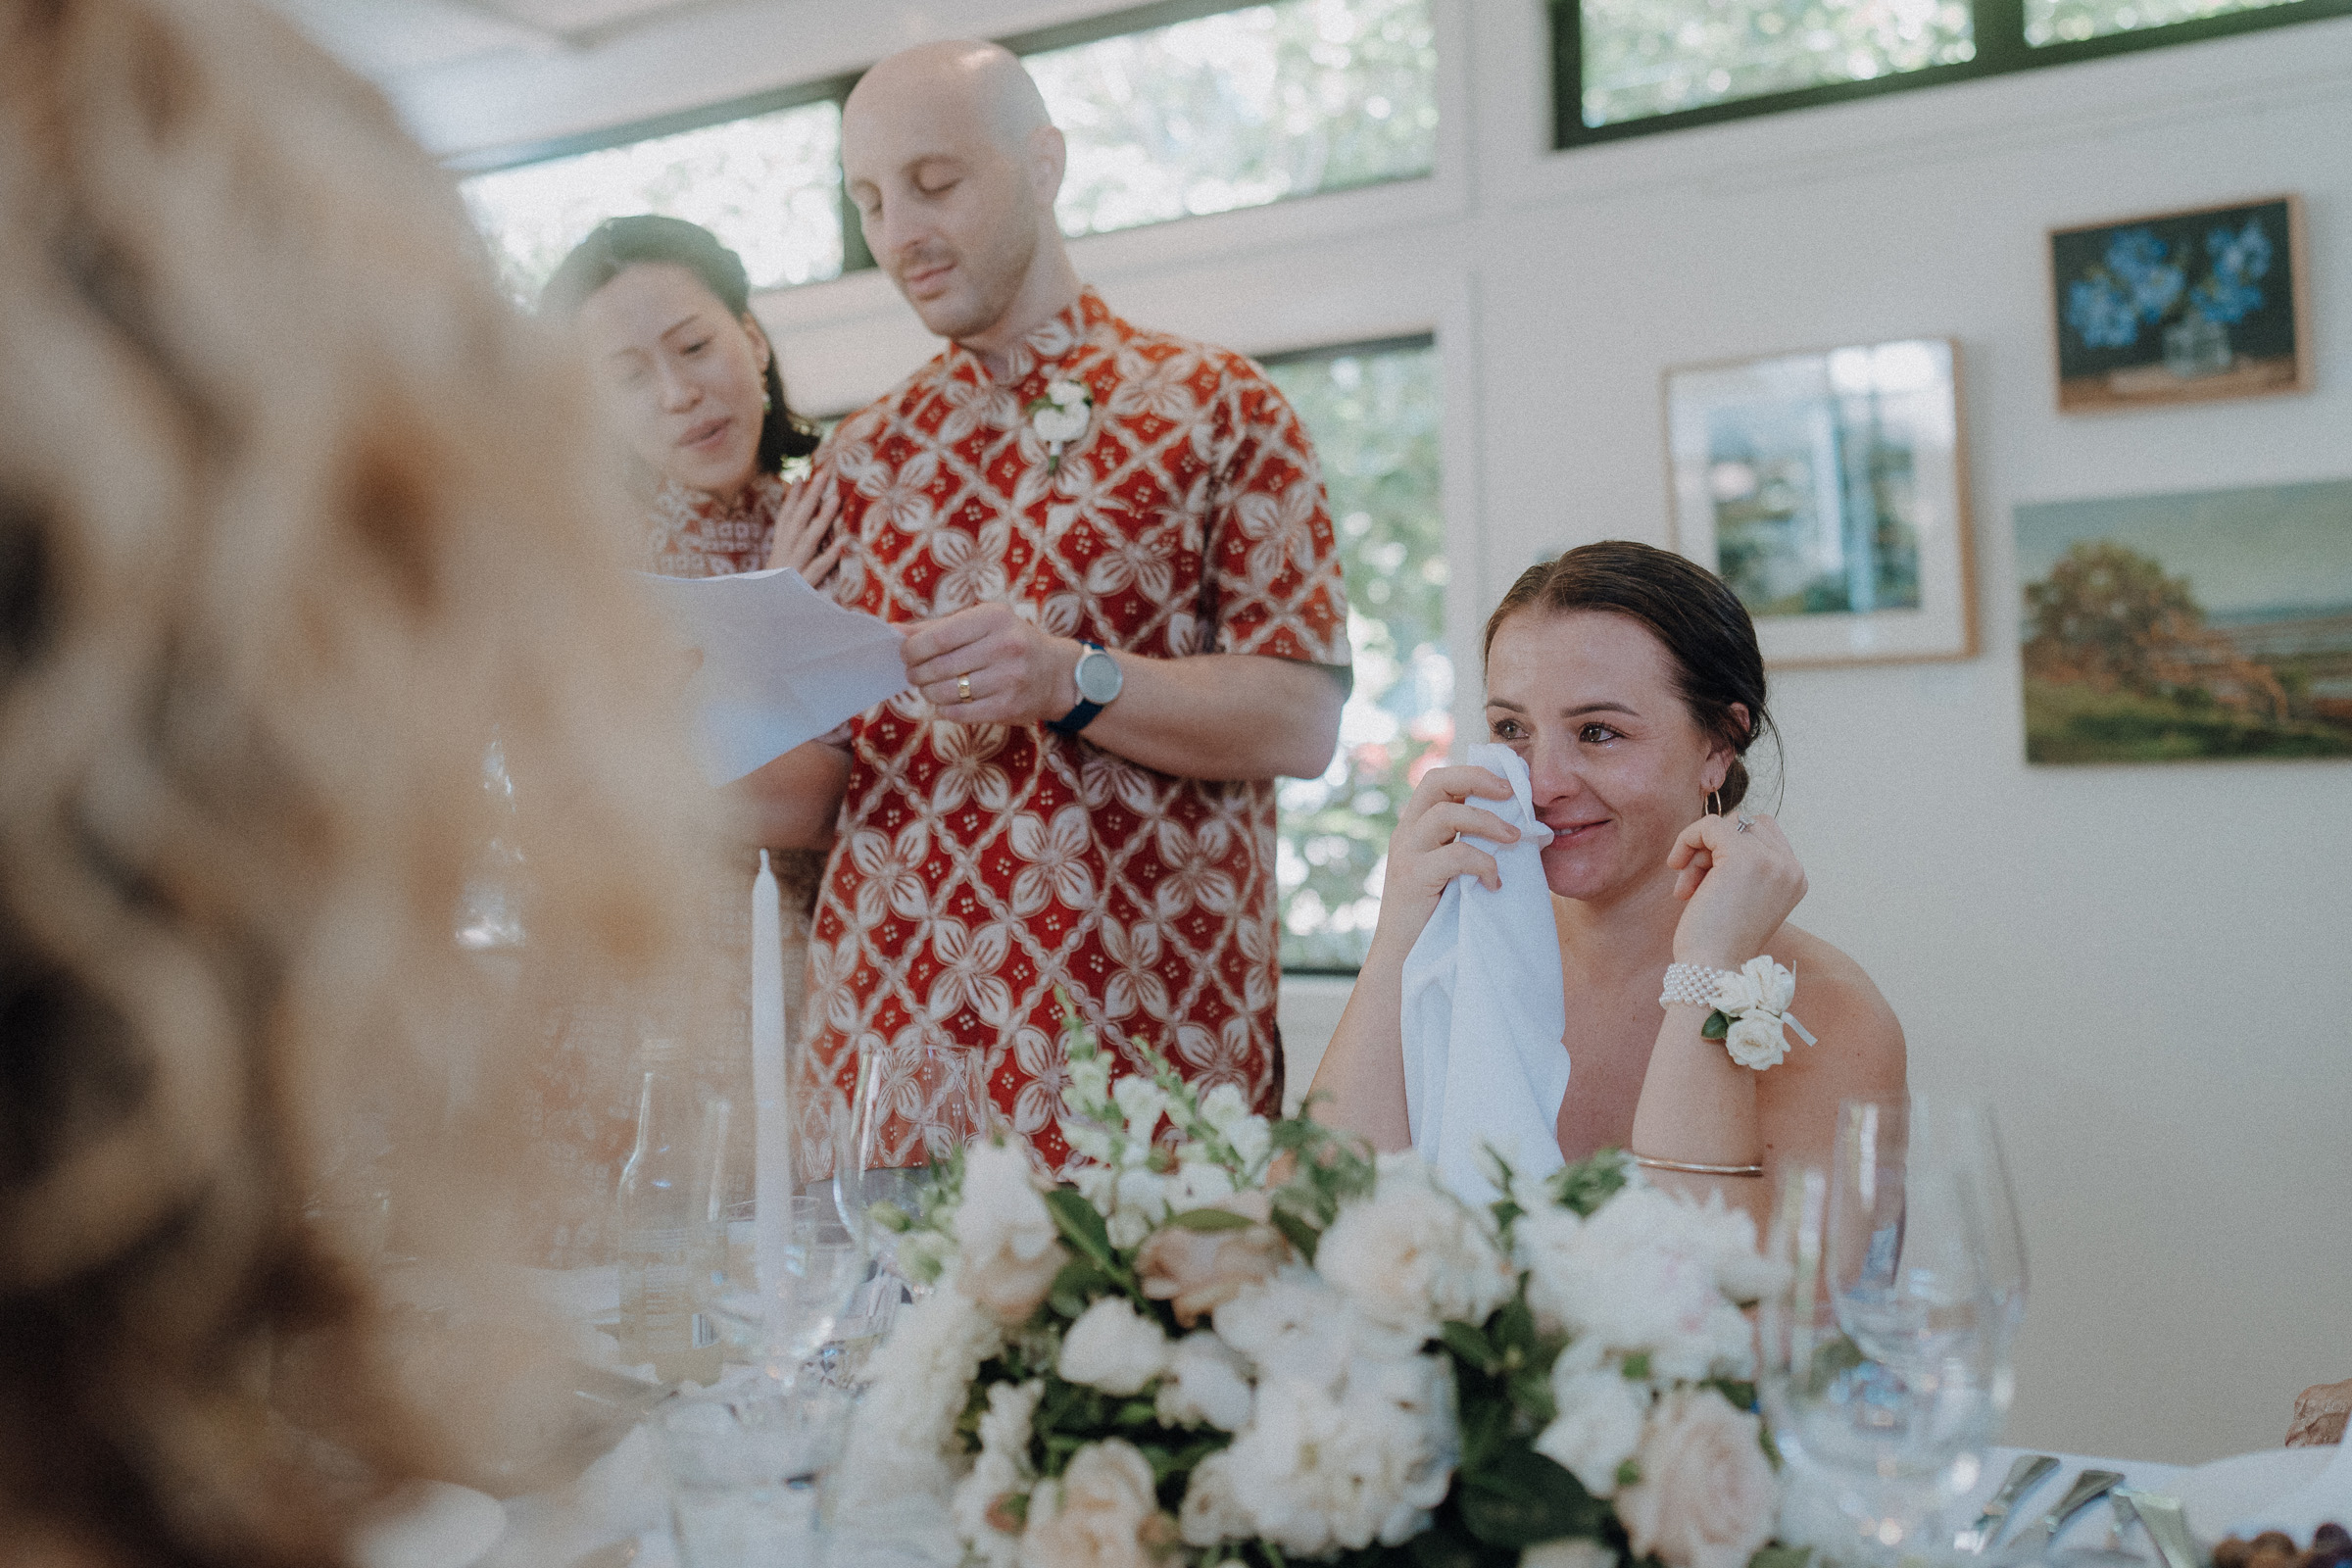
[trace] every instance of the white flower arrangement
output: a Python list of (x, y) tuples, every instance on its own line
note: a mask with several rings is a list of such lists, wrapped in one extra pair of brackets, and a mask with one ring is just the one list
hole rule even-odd
[(1091, 389), (1083, 381), (1061, 376), (1050, 382), (1042, 395), (1032, 400), (1025, 409), (1032, 429), (1047, 446), (1049, 473), (1057, 472), (1063, 449), (1085, 436), (1091, 423), (1094, 401)]
[(1492, 1161), (1504, 1200), (1483, 1210), (1461, 1201), (1411, 1153), (1373, 1158), (1312, 1120), (1265, 1121), (1226, 1086), (1200, 1095), (1158, 1059), (1113, 1084), (1109, 1059), (1072, 1017), (1064, 1136), (1091, 1162), (1070, 1186), (1045, 1188), (1017, 1149), (975, 1145), (907, 1221), (900, 1254), (933, 1270), (940, 1286), (895, 1328), (853, 1429), (841, 1483), (851, 1499), (921, 1491), (945, 1497), (971, 1564), (1009, 1568), (1287, 1568), (1287, 1559), (1344, 1557), (1351, 1568), (1444, 1562), (1469, 1568), (1607, 1568), (1641, 1557), (1669, 1568), (1744, 1568), (1770, 1539), (1779, 1488), (1753, 1404), (1751, 1342), (1739, 1307), (1770, 1285), (1747, 1216), (1647, 1188), (1625, 1156), (1608, 1152), (1534, 1183)]

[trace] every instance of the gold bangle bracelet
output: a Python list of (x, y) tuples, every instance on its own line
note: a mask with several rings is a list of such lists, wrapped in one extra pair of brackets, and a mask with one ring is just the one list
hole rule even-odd
[(1633, 1157), (1639, 1166), (1673, 1172), (1708, 1176), (1741, 1178), (1760, 1178), (1766, 1173), (1761, 1163), (1732, 1165), (1686, 1162), (1653, 1157), (1635, 1153)]

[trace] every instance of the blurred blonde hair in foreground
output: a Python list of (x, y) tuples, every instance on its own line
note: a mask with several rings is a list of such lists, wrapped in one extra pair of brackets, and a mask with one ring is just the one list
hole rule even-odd
[[(525, 1153), (509, 1092), (552, 1008), (586, 984), (674, 985), (709, 858), (690, 781), (623, 575), (586, 407), (556, 352), (505, 306), (445, 176), (402, 137), (378, 96), (244, 0), (0, 0), (0, 1554), (15, 1562), (278, 1564), (339, 1561), (350, 1509), (397, 1480), (471, 1463), (403, 1397), (362, 1244), (303, 1215), (333, 1190), (339, 1140), (362, 1104), (391, 1128), (397, 1198), (443, 1260), (497, 1256), (497, 1219)], [(493, 986), (451, 937), (466, 875), (495, 830), (481, 759), (496, 733), (517, 785), (530, 941), (518, 991)]]

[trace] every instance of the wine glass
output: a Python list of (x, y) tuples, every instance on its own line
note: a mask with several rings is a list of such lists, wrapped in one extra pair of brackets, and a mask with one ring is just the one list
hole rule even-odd
[(945, 1045), (897, 1043), (861, 1052), (852, 1109), (848, 1157), (835, 1165), (835, 1195), (841, 1216), (879, 1264), (904, 1278), (894, 1237), (917, 1211), (937, 1164), (989, 1131), (983, 1053)]
[(2010, 1398), (2008, 1353), (2023, 1297), (2023, 1255), (1988, 1116), (1979, 1107), (1923, 1101), (1844, 1102), (1830, 1170), (1794, 1169), (1785, 1182), (1767, 1246), (1788, 1274), (1760, 1315), (1760, 1393), (1792, 1476), (1786, 1531), (1837, 1562), (1890, 1562), (1949, 1544), (1942, 1515), (1975, 1485)]

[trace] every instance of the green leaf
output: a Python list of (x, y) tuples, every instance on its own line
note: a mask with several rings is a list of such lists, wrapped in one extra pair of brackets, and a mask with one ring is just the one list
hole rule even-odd
[(1313, 1262), (1320, 1240), (1320, 1231), (1306, 1219), (1287, 1209), (1277, 1207), (1272, 1216), (1272, 1223), (1309, 1264)]
[(1651, 1359), (1648, 1352), (1636, 1352), (1626, 1356), (1622, 1365), (1623, 1375), (1629, 1380), (1639, 1381), (1647, 1379), (1650, 1374)]
[(1701, 1032), (1702, 1038), (1712, 1041), (1720, 1041), (1726, 1039), (1732, 1019), (1719, 1009), (1711, 1012), (1702, 1024)]
[(1621, 1462), (1616, 1471), (1616, 1480), (1620, 1489), (1639, 1485), (1642, 1473), (1639, 1463), (1634, 1459), (1629, 1457)]
[(1515, 1375), (1510, 1382), (1511, 1400), (1539, 1426), (1548, 1424), (1557, 1414), (1547, 1369), (1529, 1368)]
[(1748, 1568), (1806, 1568), (1812, 1556), (1812, 1548), (1771, 1544), (1759, 1549), (1750, 1560)]
[(1595, 1535), (1609, 1512), (1608, 1504), (1591, 1496), (1569, 1472), (1522, 1444), (1513, 1443), (1476, 1470), (1462, 1469), (1459, 1498), (1462, 1519), (1470, 1534), (1491, 1545), (1515, 1549), (1566, 1537)]
[(1075, 1188), (1057, 1187), (1043, 1196), (1060, 1234), (1085, 1256), (1093, 1260), (1114, 1278), (1123, 1273), (1108, 1237), (1105, 1221)]
[[(1432, 1528), (1407, 1543), (1406, 1549), (1414, 1568), (1486, 1568), (1497, 1559), (1497, 1554), (1485, 1548), (1453, 1520), (1442, 1515), (1433, 1522)], [(1500, 1561), (1507, 1563), (1512, 1559), (1503, 1556)]]
[(1149, 1399), (1134, 1399), (1121, 1404), (1112, 1416), (1112, 1424), (1122, 1427), (1149, 1427), (1157, 1426), (1154, 1402)]
[(1501, 1359), (1487, 1339), (1478, 1329), (1464, 1322), (1448, 1321), (1440, 1326), (1440, 1339), (1455, 1356), (1483, 1373), (1493, 1374)]
[(1173, 1214), (1164, 1222), (1168, 1225), (1197, 1232), (1220, 1232), (1248, 1228), (1252, 1222), (1244, 1215), (1218, 1208), (1199, 1208)]
[(1540, 1337), (1536, 1321), (1522, 1290), (1504, 1302), (1491, 1321), (1489, 1331), (1491, 1338), (1507, 1359), (1515, 1350), (1517, 1364), (1532, 1364), (1539, 1356)]

